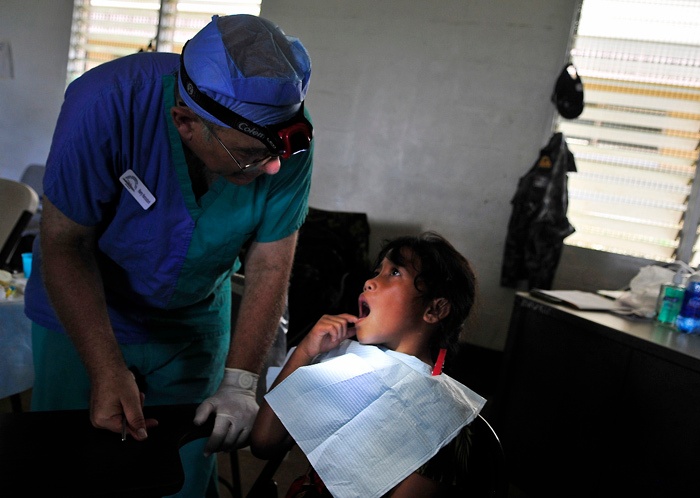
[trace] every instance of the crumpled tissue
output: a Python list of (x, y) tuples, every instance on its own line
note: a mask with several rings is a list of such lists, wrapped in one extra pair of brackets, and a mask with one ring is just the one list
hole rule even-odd
[(264, 397), (299, 446), (335, 498), (369, 498), (382, 496), (432, 457), (476, 417), (487, 400), (445, 374), (432, 377), (429, 366), (414, 357), (375, 346), (362, 345), (354, 341), (344, 341), (340, 356), (321, 359), (320, 363), (299, 368)]
[(640, 268), (639, 272), (632, 278), (629, 284), (629, 291), (625, 291), (617, 298), (616, 302), (631, 309), (631, 314), (643, 318), (652, 319), (656, 314), (656, 307), (659, 294), (662, 285), (671, 283), (676, 271), (656, 265), (648, 265)]

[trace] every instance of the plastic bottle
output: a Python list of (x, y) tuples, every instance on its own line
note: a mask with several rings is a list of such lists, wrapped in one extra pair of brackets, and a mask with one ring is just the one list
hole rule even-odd
[(700, 333), (700, 273), (694, 273), (689, 278), (684, 293), (681, 309), (676, 319), (676, 328), (681, 332), (689, 334), (696, 334)]
[(661, 285), (660, 291), (656, 307), (656, 320), (661, 323), (666, 324), (675, 325), (676, 319), (680, 311), (682, 305), (685, 292), (685, 288), (683, 284), (684, 275), (681, 269), (674, 274), (671, 284), (667, 284)]

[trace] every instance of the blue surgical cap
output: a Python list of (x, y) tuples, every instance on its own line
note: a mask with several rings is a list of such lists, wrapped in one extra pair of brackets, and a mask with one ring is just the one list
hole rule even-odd
[[(183, 61), (189, 76), (201, 91), (221, 104), (254, 123), (265, 126), (282, 122), (292, 118), (298, 111), (307, 93), (311, 70), (311, 62), (307, 51), (297, 38), (286, 36), (282, 30), (270, 21), (256, 16), (242, 14), (227, 16), (213, 16), (211, 21), (188, 42), (183, 54)], [(196, 104), (184, 89), (182, 80), (179, 79), (180, 98), (200, 116), (220, 126), (228, 126)]]

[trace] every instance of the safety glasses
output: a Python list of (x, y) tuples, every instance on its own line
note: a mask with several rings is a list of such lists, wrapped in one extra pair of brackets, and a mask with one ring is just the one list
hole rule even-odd
[(263, 166), (269, 162), (279, 157), (280, 156), (276, 156), (270, 155), (252, 163), (247, 164), (243, 165), (240, 161), (238, 161), (232, 153), (221, 140), (216, 133), (214, 129), (209, 126), (203, 121), (202, 122), (203, 126), (207, 129), (237, 166), (241, 172), (248, 171), (252, 171), (258, 168)]

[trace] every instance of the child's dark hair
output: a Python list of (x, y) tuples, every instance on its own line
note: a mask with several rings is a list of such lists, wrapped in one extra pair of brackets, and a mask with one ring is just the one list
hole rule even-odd
[(386, 258), (395, 264), (405, 267), (412, 267), (418, 271), (414, 281), (416, 289), (420, 292), (424, 302), (428, 303), (436, 298), (444, 298), (450, 303), (451, 309), (447, 317), (439, 322), (440, 332), (435, 334), (430, 346), (432, 358), (436, 359), (439, 349), (446, 348), (451, 355), (457, 352), (460, 333), (475, 301), (476, 293), (476, 277), (468, 260), (454, 248), (452, 244), (436, 232), (428, 231), (415, 236), (402, 236), (385, 243), (377, 257), (374, 267), (378, 267), (382, 260)]

